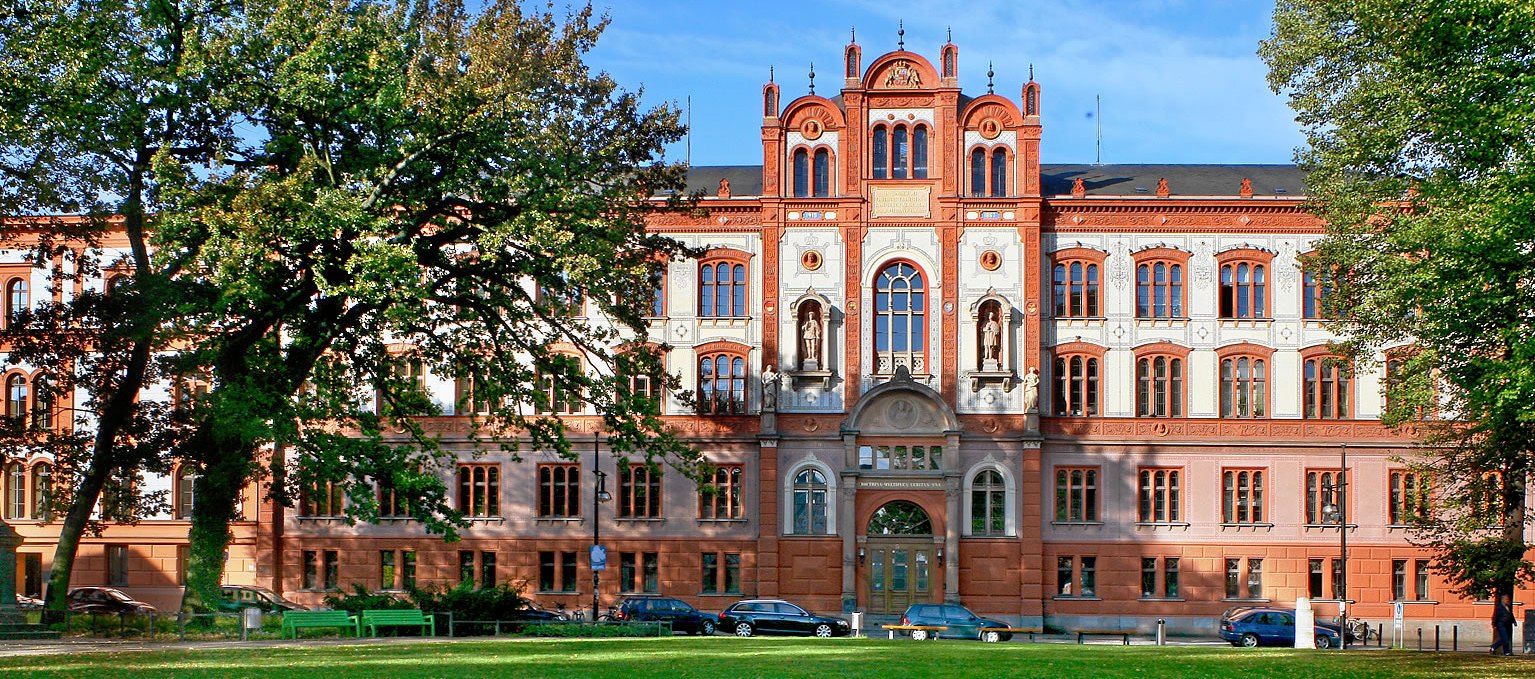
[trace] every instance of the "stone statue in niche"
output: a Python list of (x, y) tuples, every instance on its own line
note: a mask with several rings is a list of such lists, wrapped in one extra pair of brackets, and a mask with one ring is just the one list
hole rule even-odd
[(1039, 386), (1040, 378), (1038, 368), (1031, 368), (1023, 379), (1023, 406), (1026, 413), (1037, 413), (1039, 397)]
[(762, 390), (762, 411), (776, 411), (782, 376), (774, 368), (770, 363), (765, 369), (761, 376)]
[(819, 356), (821, 345), (821, 327), (818, 313), (815, 308), (811, 308), (806, 314), (805, 319), (800, 328), (802, 355), (801, 370), (815, 371), (820, 369)]
[(997, 318), (997, 312), (993, 310), (988, 312), (987, 319), (980, 329), (981, 335), (982, 357), (982, 370), (991, 372), (1000, 371), (1000, 351), (1001, 325)]

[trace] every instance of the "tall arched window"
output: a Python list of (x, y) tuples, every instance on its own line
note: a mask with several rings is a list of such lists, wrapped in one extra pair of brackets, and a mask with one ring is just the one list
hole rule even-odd
[(1178, 357), (1157, 355), (1140, 357), (1137, 361), (1137, 414), (1141, 417), (1183, 417), (1183, 360)]
[(14, 423), (18, 424), (23, 421), (27, 413), (28, 403), (28, 385), (25, 377), (20, 374), (13, 374), (6, 378), (5, 385), (6, 403), (5, 416)]
[(1007, 507), (1005, 500), (1006, 494), (1006, 486), (1000, 473), (995, 470), (988, 469), (980, 472), (974, 477), (971, 493), (971, 535), (1005, 535)]
[(745, 388), (746, 380), (744, 356), (732, 353), (703, 354), (699, 360), (698, 387), (698, 406), (700, 414), (721, 415), (745, 414), (746, 410)]
[(986, 155), (983, 149), (977, 148), (972, 151), (970, 160), (971, 168), (971, 176), (970, 180), (971, 188), (970, 195), (976, 197), (984, 196), (986, 185)]
[(56, 425), (56, 413), (57, 395), (53, 393), (52, 386), (47, 374), (39, 374), (33, 379), (32, 426), (45, 430), (52, 430)]
[(825, 476), (818, 470), (812, 468), (800, 471), (794, 478), (792, 507), (792, 533), (804, 535), (823, 535), (828, 533), (828, 486)]
[(895, 262), (884, 268), (876, 280), (874, 293), (875, 311), (874, 325), (876, 365), (875, 372), (885, 374), (894, 372), (898, 366), (906, 366), (911, 373), (925, 373), (925, 339), (926, 335), (925, 312), (926, 298), (924, 276), (913, 264), (905, 262)]
[(30, 507), (33, 518), (44, 519), (51, 513), (47, 507), (50, 496), (52, 473), (52, 466), (47, 463), (38, 463), (32, 467), (30, 477), (31, 483), (30, 490), (31, 494)]
[(896, 126), (892, 132), (893, 144), (891, 163), (892, 170), (891, 174), (893, 179), (904, 179), (907, 175), (907, 129), (903, 126)]
[(812, 188), (812, 195), (816, 197), (827, 197), (830, 193), (829, 189), (831, 172), (830, 163), (830, 151), (824, 148), (816, 150), (814, 157), (814, 162)]
[(27, 502), (26, 473), (25, 468), (20, 461), (13, 461), (6, 466), (4, 474), (4, 497), (5, 519), (21, 519), (26, 518)]
[(1266, 360), (1257, 357), (1239, 356), (1222, 359), (1220, 366), (1220, 404), (1221, 418), (1261, 418), (1266, 416)]
[(917, 125), (912, 131), (912, 178), (923, 179), (928, 178), (928, 137), (926, 127)]
[(887, 138), (887, 129), (883, 126), (877, 126), (874, 131), (871, 149), (871, 167), (873, 179), (887, 179), (887, 165), (889, 152)]
[(1183, 316), (1183, 270), (1181, 264), (1164, 262), (1149, 262), (1137, 266), (1137, 318), (1177, 318)]
[(997, 148), (992, 152), (991, 181), (990, 195), (994, 197), (1002, 197), (1007, 195), (1007, 151), (1003, 148)]
[(1100, 363), (1098, 357), (1083, 355), (1062, 355), (1055, 358), (1054, 369), (1055, 380), (1054, 397), (1055, 405), (1054, 414), (1060, 416), (1098, 416), (1100, 397)]
[(700, 315), (707, 317), (742, 317), (746, 315), (746, 269), (744, 264), (726, 261), (703, 262), (700, 268)]
[(1219, 316), (1224, 319), (1259, 319), (1268, 317), (1266, 266), (1271, 257), (1270, 253), (1253, 250), (1246, 250), (1220, 254), (1220, 271)]
[(28, 282), (22, 278), (13, 278), (7, 284), (6, 297), (7, 303), (5, 311), (7, 325), (19, 313), (27, 309), (30, 303)]
[(191, 518), (195, 505), (196, 485), (201, 476), (194, 465), (188, 464), (182, 466), (177, 470), (176, 481), (176, 496), (175, 515), (177, 519), (187, 520)]
[(1349, 401), (1350, 379), (1347, 366), (1334, 357), (1325, 354), (1304, 359), (1303, 368), (1303, 417), (1309, 419), (1345, 419), (1351, 416)]
[(793, 179), (793, 197), (808, 197), (810, 190), (810, 178), (809, 155), (806, 149), (801, 148), (795, 150), (792, 157)]

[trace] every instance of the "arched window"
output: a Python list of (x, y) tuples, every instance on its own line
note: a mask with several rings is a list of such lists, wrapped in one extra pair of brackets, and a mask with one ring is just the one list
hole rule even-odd
[(925, 126), (917, 126), (913, 128), (912, 157), (913, 178), (924, 179), (928, 177), (928, 134)]
[(1314, 273), (1307, 271), (1303, 273), (1303, 319), (1324, 319), (1324, 300), (1329, 293), (1328, 287), (1320, 282)]
[(1149, 355), (1137, 358), (1137, 414), (1141, 417), (1183, 417), (1184, 384), (1183, 361), (1181, 356)]
[(176, 493), (175, 518), (185, 520), (191, 519), (195, 505), (196, 485), (201, 476), (194, 465), (186, 464), (178, 468), (176, 478)]
[(812, 188), (812, 196), (817, 197), (826, 197), (830, 195), (830, 178), (831, 172), (830, 159), (831, 155), (829, 149), (817, 149), (814, 155), (814, 168)]
[(1267, 363), (1262, 357), (1236, 356), (1222, 359), (1220, 365), (1220, 410), (1222, 418), (1261, 418), (1266, 416), (1266, 377)]
[(868, 522), (866, 534), (870, 536), (883, 535), (931, 535), (933, 531), (928, 514), (921, 506), (911, 501), (897, 500), (884, 505), (875, 511)]
[(20, 278), (13, 278), (7, 284), (5, 318), (7, 324), (21, 312), (29, 308), (30, 303), (29, 290), (29, 285), (26, 279)]
[(1060, 261), (1055, 265), (1053, 275), (1054, 301), (1054, 316), (1058, 318), (1089, 317), (1098, 317), (1102, 315), (1099, 301), (1100, 285), (1099, 266), (1096, 262), (1076, 260)]
[(792, 515), (792, 533), (800, 535), (821, 535), (828, 534), (828, 485), (822, 472), (813, 468), (806, 468), (795, 475), (793, 484)]
[(25, 468), (20, 461), (14, 461), (6, 465), (4, 473), (4, 497), (5, 519), (20, 519), (27, 518), (27, 490), (26, 485), (27, 477)]
[(6, 402), (5, 416), (15, 424), (19, 426), (26, 416), (28, 407), (28, 385), (25, 377), (20, 374), (13, 374), (6, 378), (5, 384)]
[(1058, 416), (1095, 416), (1099, 414), (1100, 392), (1100, 358), (1088, 355), (1060, 355), (1055, 358), (1054, 369), (1055, 380), (1054, 391), (1055, 407), (1053, 413)]
[(893, 131), (893, 144), (891, 164), (892, 170), (891, 174), (893, 179), (904, 179), (907, 175), (907, 155), (908, 151), (907, 140), (907, 128), (903, 126), (896, 126)]
[(883, 126), (877, 126), (874, 130), (871, 148), (872, 161), (871, 163), (872, 175), (874, 179), (887, 179), (887, 165), (889, 152), (887, 138), (887, 129)]
[(992, 153), (991, 180), (990, 195), (994, 197), (1002, 197), (1007, 195), (1007, 151), (1003, 148), (997, 148)]
[(57, 395), (53, 393), (51, 382), (45, 373), (36, 376), (33, 381), (32, 426), (44, 430), (53, 430), (56, 425), (56, 415)]
[(46, 462), (36, 464), (31, 468), (30, 479), (30, 507), (32, 518), (45, 519), (51, 514), (47, 506), (51, 496), (52, 466)]
[(1137, 318), (1178, 318), (1184, 316), (1183, 303), (1183, 267), (1179, 264), (1158, 261), (1140, 264), (1137, 268)]
[(810, 176), (809, 155), (806, 149), (800, 148), (793, 152), (792, 166), (793, 170), (793, 196), (802, 198), (810, 195)]
[(746, 414), (745, 388), (746, 384), (745, 357), (734, 353), (713, 353), (700, 356), (698, 379), (698, 409), (701, 414), (718, 415), (729, 415)]
[(1219, 316), (1224, 319), (1259, 319), (1268, 317), (1266, 267), (1270, 254), (1256, 251), (1249, 251), (1221, 256), (1220, 275)]
[(728, 261), (705, 261), (700, 268), (700, 315), (706, 317), (744, 317), (746, 313), (746, 284), (747, 280), (745, 264)]
[(986, 169), (986, 154), (983, 149), (977, 148), (971, 152), (971, 175), (970, 180), (971, 188), (970, 195), (976, 197), (985, 196), (987, 174)]
[(1309, 419), (1348, 419), (1351, 412), (1349, 402), (1350, 381), (1347, 366), (1334, 357), (1326, 355), (1319, 355), (1303, 360), (1303, 417)]
[(996, 470), (988, 469), (980, 472), (974, 476), (970, 495), (971, 505), (971, 516), (970, 534), (975, 535), (1005, 535), (1007, 514), (1006, 487), (1002, 475)]
[(885, 267), (876, 279), (874, 297), (875, 306), (874, 333), (876, 361), (875, 372), (882, 374), (893, 373), (897, 367), (904, 366), (912, 373), (925, 373), (925, 343), (926, 335), (925, 312), (926, 298), (924, 276), (912, 263), (896, 262)]

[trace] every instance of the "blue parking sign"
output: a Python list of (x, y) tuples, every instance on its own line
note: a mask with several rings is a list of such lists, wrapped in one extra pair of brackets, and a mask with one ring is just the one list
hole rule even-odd
[(606, 548), (600, 545), (593, 545), (590, 550), (590, 563), (593, 571), (602, 571), (606, 570)]

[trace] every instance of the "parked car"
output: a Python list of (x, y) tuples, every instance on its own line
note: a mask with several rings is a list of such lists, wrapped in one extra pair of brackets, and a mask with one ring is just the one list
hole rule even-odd
[[(1295, 609), (1240, 607), (1226, 611), (1220, 623), (1220, 637), (1235, 646), (1252, 647), (1267, 645), (1294, 646), (1295, 638)], [(1337, 625), (1316, 622), (1313, 641), (1316, 648), (1327, 649), (1343, 642)]]
[(850, 632), (849, 622), (838, 618), (813, 614), (794, 604), (781, 600), (758, 599), (738, 601), (725, 609), (718, 616), (718, 627), (742, 637), (749, 637), (758, 634), (814, 635), (820, 637), (847, 636)]
[(713, 635), (717, 629), (715, 616), (698, 610), (691, 605), (679, 599), (668, 597), (628, 597), (623, 600), (617, 610), (617, 619), (628, 621), (662, 621), (670, 623), (673, 632), (685, 632), (701, 635)]
[[(910, 605), (903, 614), (901, 621), (901, 625), (938, 626), (945, 626), (949, 629), (934, 634), (935, 636), (952, 638), (980, 639), (980, 630), (984, 628), (1008, 628), (1013, 626), (994, 619), (983, 618), (961, 605), (924, 603)], [(926, 630), (913, 630), (910, 634), (913, 639), (920, 640), (929, 638)], [(1013, 634), (1009, 632), (1002, 632), (998, 638), (1003, 641), (1009, 640)]]
[(221, 587), (223, 598), (217, 603), (217, 609), (225, 611), (237, 611), (249, 608), (258, 608), (267, 613), (295, 610), (309, 610), (305, 606), (289, 601), (274, 591), (264, 587), (247, 585), (225, 585)]
[(22, 610), (42, 610), (44, 607), (44, 601), (41, 599), (23, 595), (16, 595), (18, 607)]
[(553, 622), (566, 621), (569, 617), (563, 613), (542, 608), (530, 602), (525, 607), (517, 609), (510, 613), (507, 619), (511, 621), (524, 622)]
[(81, 587), (70, 591), (67, 596), (68, 607), (71, 612), (94, 614), (116, 614), (151, 615), (157, 612), (153, 606), (134, 599), (120, 589), (109, 587)]

